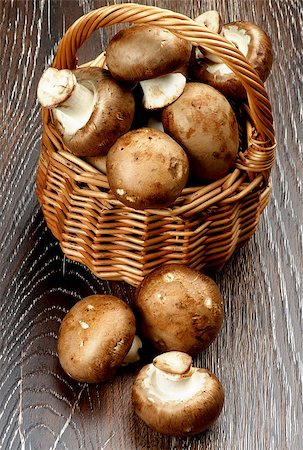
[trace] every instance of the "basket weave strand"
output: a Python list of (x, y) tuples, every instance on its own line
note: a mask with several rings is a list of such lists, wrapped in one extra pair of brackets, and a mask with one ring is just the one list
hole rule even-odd
[[(43, 109), (42, 118), (44, 127), (41, 156), (39, 162), (37, 181), (37, 193), (48, 226), (60, 242), (63, 252), (69, 257), (85, 264), (98, 276), (105, 279), (124, 280), (134, 285), (139, 284), (145, 274), (162, 263), (177, 262), (187, 264), (198, 269), (208, 266), (221, 267), (230, 257), (239, 244), (248, 239), (255, 231), (261, 214), (269, 199), (269, 174), (275, 159), (275, 141), (271, 106), (263, 84), (244, 56), (231, 44), (222, 37), (211, 32), (187, 17), (168, 10), (136, 4), (121, 4), (101, 8), (82, 16), (69, 28), (59, 45), (53, 66), (59, 69), (65, 68), (74, 69), (77, 65), (77, 49), (99, 28), (125, 22), (152, 24), (162, 27), (220, 57), (239, 78), (246, 90), (248, 103), (242, 106), (246, 116), (247, 148), (240, 151), (233, 171), (225, 177), (206, 186), (186, 187), (170, 208), (135, 211), (121, 204), (110, 192), (106, 176), (84, 161), (73, 155), (65, 147), (59, 134), (53, 126), (51, 112)], [(97, 57), (95, 61), (87, 64), (92, 65), (104, 59)]]

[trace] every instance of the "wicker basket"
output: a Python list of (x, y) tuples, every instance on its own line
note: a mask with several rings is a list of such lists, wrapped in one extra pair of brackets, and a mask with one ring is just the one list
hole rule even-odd
[[(141, 23), (151, 23), (166, 28), (182, 38), (195, 43), (221, 58), (241, 80), (247, 92), (247, 104), (243, 104), (247, 137), (247, 148), (240, 151), (233, 171), (223, 178), (205, 186), (185, 188), (178, 199), (167, 209), (136, 211), (125, 206), (111, 194), (106, 176), (83, 160), (71, 154), (64, 146), (60, 136), (53, 125), (51, 113), (45, 108), (42, 113), (43, 123), (43, 137), (37, 177), (37, 193), (47, 225), (58, 240), (65, 255), (88, 266), (95, 275), (103, 279), (124, 280), (133, 285), (138, 285), (147, 273), (161, 264), (170, 262), (186, 264), (199, 270), (205, 266), (219, 268), (230, 258), (235, 249), (255, 232), (261, 214), (269, 199), (269, 174), (275, 159), (275, 141), (270, 103), (262, 82), (242, 54), (222, 37), (212, 33), (185, 16), (159, 8), (133, 4), (122, 4), (101, 8), (83, 16), (70, 27), (60, 43), (53, 67), (74, 69), (77, 63), (76, 52), (86, 39), (98, 28), (124, 22)], [(91, 65), (102, 65), (102, 57), (93, 61)]]

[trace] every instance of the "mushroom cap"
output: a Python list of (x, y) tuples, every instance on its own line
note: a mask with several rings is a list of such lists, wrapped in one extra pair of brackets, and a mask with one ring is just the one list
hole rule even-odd
[(140, 81), (158, 77), (173, 72), (181, 66), (187, 63), (190, 57), (191, 51), (191, 44), (175, 35), (168, 30), (152, 25), (134, 25), (134, 26), (121, 30), (113, 37), (108, 46), (106, 53), (106, 63), (113, 77), (119, 80)]
[(97, 67), (83, 67), (73, 71), (78, 83), (83, 85), (94, 92), (94, 109), (87, 123), (74, 134), (70, 135), (66, 134), (65, 130), (59, 121), (55, 119), (55, 125), (59, 130), (63, 137), (64, 142), (74, 155), (81, 156), (90, 156), (105, 155), (113, 144), (120, 136), (129, 131), (134, 117), (135, 107), (135, 102), (132, 93), (127, 89), (116, 82), (111, 76), (109, 72)]
[(110, 187), (115, 196), (126, 205), (135, 209), (160, 208), (169, 205), (178, 197), (185, 185), (188, 177), (188, 159), (183, 149), (171, 138), (159, 130), (150, 128), (141, 128), (132, 131), (119, 138), (110, 150), (107, 156), (107, 174)]
[(114, 375), (117, 369), (121, 365), (133, 342), (136, 328), (134, 315), (129, 306), (117, 297), (110, 295), (91, 295), (76, 303), (62, 320), (58, 336), (58, 354), (60, 363), (65, 372), (72, 378), (81, 382), (95, 383), (105, 381)]
[[(255, 24), (245, 21), (228, 23), (223, 26), (222, 32), (226, 39), (237, 45), (244, 54), (252, 67), (256, 71), (263, 82), (267, 79), (271, 69), (273, 61), (272, 46), (269, 36), (259, 27)], [(226, 96), (238, 99), (242, 99), (246, 98), (246, 91), (241, 82), (237, 77), (224, 63), (214, 62), (204, 59), (194, 62), (192, 69), (195, 80), (209, 84), (220, 91)], [(235, 42), (236, 33), (240, 39), (245, 40), (243, 49)], [(247, 54), (244, 50), (247, 45)]]
[(142, 333), (159, 351), (163, 352), (175, 350), (194, 355), (208, 347), (219, 333), (224, 316), (222, 296), (216, 283), (209, 277), (193, 269), (181, 264), (165, 264), (156, 269), (146, 276), (136, 292), (135, 305), (138, 315), (138, 321)]
[[(164, 381), (160, 370), (156, 368), (152, 363), (143, 367), (136, 378), (132, 391), (132, 399), (135, 411), (140, 418), (150, 427), (157, 432), (164, 434), (184, 437), (197, 434), (208, 428), (219, 416), (224, 404), (224, 390), (218, 378), (212, 373), (206, 369), (192, 368), (189, 376), (175, 381), (165, 381), (165, 374)], [(179, 386), (174, 387), (175, 384), (179, 384)]]
[(165, 131), (179, 143), (185, 150), (188, 156), (190, 164), (190, 173), (195, 174), (198, 179), (210, 181), (218, 179), (226, 175), (234, 164), (237, 154), (239, 145), (238, 124), (234, 113), (231, 106), (227, 100), (220, 92), (205, 84), (192, 82), (186, 84), (183, 94), (172, 104), (164, 108), (162, 114), (162, 121)]
[(194, 19), (197, 23), (207, 28), (211, 31), (218, 34), (221, 32), (223, 24), (220, 14), (215, 10), (208, 10), (210, 11), (206, 11), (198, 16)]
[[(76, 82), (75, 76), (71, 70), (67, 69), (58, 70), (57, 68), (50, 67), (43, 73), (39, 81), (37, 91), (37, 96), (38, 100), (43, 107), (49, 108), (53, 108), (59, 106), (63, 102), (70, 97), (75, 88)], [(50, 83), (54, 89), (49, 89)], [(57, 82), (53, 83), (55, 79)]]

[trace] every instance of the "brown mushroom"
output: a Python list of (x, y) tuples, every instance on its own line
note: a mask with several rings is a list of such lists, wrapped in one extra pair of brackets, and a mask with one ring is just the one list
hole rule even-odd
[(152, 429), (163, 434), (184, 437), (200, 433), (213, 424), (220, 414), (224, 403), (224, 390), (218, 378), (212, 373), (206, 369), (191, 367), (191, 357), (185, 353), (179, 352), (169, 352), (158, 356), (153, 360), (153, 364), (147, 364), (139, 373), (132, 388), (132, 400), (136, 414)]
[(195, 175), (198, 180), (203, 180), (210, 181), (218, 179), (226, 175), (234, 164), (237, 154), (239, 145), (238, 126), (236, 117), (231, 106), (225, 97), (221, 93), (210, 86), (200, 83), (187, 83), (183, 93), (176, 101), (164, 109), (162, 115), (162, 119), (164, 130), (180, 144), (185, 150), (189, 158), (190, 166), (190, 173)]
[(106, 53), (106, 63), (113, 77), (119, 80), (138, 81), (154, 78), (171, 73), (188, 62), (191, 52), (191, 44), (175, 35), (168, 30), (152, 25), (135, 25), (118, 32), (109, 43)]
[(110, 187), (114, 195), (126, 205), (134, 209), (159, 208), (169, 205), (179, 196), (186, 183), (188, 175), (188, 159), (183, 149), (172, 139), (164, 133), (156, 129), (148, 128), (142, 128), (132, 131), (119, 138), (110, 150), (107, 156), (107, 174)]
[(47, 69), (41, 77), (38, 87), (38, 99), (43, 107), (52, 109), (56, 127), (61, 134), (64, 142), (71, 152), (78, 156), (89, 156), (104, 155), (118, 138), (130, 129), (134, 117), (135, 103), (131, 92), (117, 83), (106, 70), (96, 67), (87, 67), (74, 70), (59, 70), (52, 68)]
[[(267, 34), (261, 28), (254, 24), (249, 22), (232, 22), (224, 25), (222, 29), (221, 34), (242, 52), (250, 64), (256, 71), (263, 82), (267, 79), (272, 66), (273, 58), (271, 42)], [(242, 99), (246, 97), (246, 91), (239, 79), (225, 63), (217, 56), (206, 53), (206, 59), (196, 60), (193, 65), (193, 72), (195, 80), (209, 84), (217, 89), (228, 97), (237, 98)]]
[[(112, 378), (119, 366), (130, 360), (137, 360), (133, 355), (133, 348), (131, 357), (126, 357), (134, 341), (136, 328), (134, 315), (129, 306), (118, 298), (111, 295), (91, 295), (76, 303), (62, 320), (58, 336), (58, 355), (61, 366), (70, 377), (78, 381), (92, 383), (102, 382)], [(134, 346), (139, 346), (137, 340)]]
[(207, 28), (211, 31), (218, 34), (221, 32), (223, 24), (220, 14), (215, 10), (208, 10), (210, 11), (206, 11), (198, 16), (194, 19), (197, 23)]
[(177, 350), (194, 355), (208, 347), (214, 340), (218, 334), (222, 324), (224, 314), (221, 294), (217, 285), (211, 278), (193, 269), (181, 264), (167, 264), (159, 267), (146, 276), (136, 292), (135, 305), (138, 316), (138, 321), (142, 334), (160, 351), (166, 351)]

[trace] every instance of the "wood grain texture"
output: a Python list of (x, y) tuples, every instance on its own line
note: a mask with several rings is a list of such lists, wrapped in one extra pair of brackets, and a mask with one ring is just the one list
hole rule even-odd
[[(224, 295), (226, 319), (220, 336), (208, 350), (195, 359), (196, 364), (214, 371), (222, 381), (226, 394), (224, 410), (217, 423), (206, 433), (191, 439), (165, 437), (151, 431), (135, 416), (131, 408), (130, 391), (136, 369), (123, 371), (110, 383), (93, 386), (82, 385), (72, 381), (63, 373), (56, 356), (56, 338), (61, 319), (70, 307), (80, 298), (91, 293), (109, 293), (119, 296), (131, 304), (135, 289), (123, 283), (103, 282), (92, 276), (86, 268), (76, 263), (64, 260), (58, 244), (47, 230), (35, 196), (35, 181), (41, 134), (40, 109), (36, 100), (36, 86), (42, 71), (51, 63), (60, 38), (69, 25), (83, 13), (112, 2), (85, 0), (72, 1), (46, 0), (1, 0), (0, 5), (0, 187), (0, 315), (1, 319), (0, 414), (0, 449), (31, 449), (182, 450), (239, 450), (296, 450), (302, 448), (303, 396), (302, 332), (303, 318), (302, 296), (303, 236), (302, 184), (303, 180), (302, 125), (303, 114), (301, 93), (302, 81), (302, 8), (299, 0), (201, 1), (170, 0), (144, 1), (139, 3), (169, 8), (193, 16), (204, 10), (218, 8), (225, 21), (244, 19), (255, 21), (269, 33), (274, 45), (275, 63), (267, 87), (272, 103), (278, 142), (278, 158), (272, 173), (272, 195), (270, 204), (263, 215), (259, 229), (250, 242), (237, 252), (220, 274), (213, 274)], [(80, 61), (93, 59), (119, 27), (96, 32), (79, 53)]]

